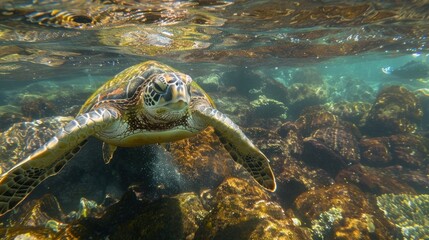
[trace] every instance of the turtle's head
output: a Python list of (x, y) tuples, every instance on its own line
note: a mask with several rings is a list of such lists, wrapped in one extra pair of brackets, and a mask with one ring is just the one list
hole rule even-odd
[(185, 74), (177, 72), (169, 72), (155, 75), (151, 79), (144, 92), (143, 97), (144, 106), (149, 114), (158, 119), (173, 120), (181, 118), (187, 113), (191, 98), (190, 93), (190, 86), (192, 81), (191, 77)]

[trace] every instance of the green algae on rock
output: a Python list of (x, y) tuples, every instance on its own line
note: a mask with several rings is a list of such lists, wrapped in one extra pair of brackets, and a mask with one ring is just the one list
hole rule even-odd
[(377, 197), (377, 205), (384, 213), (387, 218), (400, 229), (405, 239), (429, 239), (429, 230), (428, 226), (429, 220), (429, 195), (425, 194), (419, 195), (397, 194), (384, 194)]

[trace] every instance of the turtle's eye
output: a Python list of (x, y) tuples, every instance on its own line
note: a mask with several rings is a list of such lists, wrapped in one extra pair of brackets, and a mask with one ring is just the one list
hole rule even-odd
[(154, 88), (156, 92), (161, 93), (165, 92), (167, 87), (167, 85), (161, 81), (154, 81), (153, 84), (153, 88)]

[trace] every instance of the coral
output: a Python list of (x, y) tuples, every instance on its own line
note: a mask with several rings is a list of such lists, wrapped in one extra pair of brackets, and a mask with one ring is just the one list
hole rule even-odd
[(311, 227), (313, 234), (313, 239), (324, 239), (327, 234), (332, 230), (334, 224), (338, 224), (338, 221), (342, 220), (343, 218), (341, 209), (334, 207), (332, 207), (332, 208), (325, 212), (321, 213), (317, 219), (311, 221)]
[(386, 217), (400, 229), (405, 239), (429, 239), (429, 230), (428, 226), (429, 220), (429, 195), (425, 194), (419, 195), (395, 194), (384, 194), (377, 197), (377, 205), (384, 213)]
[(283, 119), (287, 119), (286, 110), (287, 112), (287, 107), (281, 102), (276, 100), (267, 98), (265, 95), (260, 95), (257, 100), (254, 100), (250, 102), (251, 107), (250, 111), (250, 115), (254, 117), (255, 118), (274, 118), (279, 117)]
[(366, 120), (365, 128), (368, 133), (373, 136), (385, 136), (402, 133), (411, 133), (415, 131), (423, 116), (423, 112), (417, 97), (411, 92), (404, 87), (398, 86), (390, 86), (392, 87), (387, 87), (381, 90), (376, 99), (376, 100), (371, 109)]
[(312, 226), (319, 239), (391, 239), (398, 235), (392, 225), (386, 220), (382, 214), (376, 211), (377, 209), (366, 197), (364, 193), (352, 185), (339, 184), (335, 184), (330, 186), (309, 191), (302, 194), (296, 199), (294, 204), (298, 213), (309, 226)]

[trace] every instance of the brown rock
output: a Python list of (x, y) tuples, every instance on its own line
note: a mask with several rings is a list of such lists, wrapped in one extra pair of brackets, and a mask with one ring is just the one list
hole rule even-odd
[(269, 200), (267, 195), (262, 189), (253, 186), (243, 180), (235, 178), (230, 178), (221, 184), (215, 191), (216, 198), (215, 205), (203, 222), (195, 235), (195, 239), (312, 239), (308, 230), (294, 225), (292, 219), (287, 218), (282, 208), (276, 203)]
[(415, 193), (415, 190), (404, 182), (402, 180), (399, 176), (401, 175), (403, 171), (401, 167), (379, 168), (374, 168), (361, 165), (357, 164), (344, 169), (339, 172), (335, 179), (338, 183), (350, 183), (354, 184), (364, 191), (376, 194), (389, 193)]
[(320, 167), (329, 172), (335, 176), (339, 170), (351, 164), (357, 164), (360, 160), (360, 156), (358, 143), (356, 137), (351, 132), (344, 128), (338, 127), (325, 127), (317, 130), (312, 133), (311, 136), (304, 139), (304, 147), (303, 156), (304, 160), (315, 166)]
[(419, 122), (421, 121), (423, 114), (418, 98), (411, 92), (404, 87), (400, 86), (393, 86), (382, 89), (379, 93), (376, 100), (371, 109), (367, 118), (365, 127), (369, 135), (384, 136), (403, 133), (411, 133), (415, 131)]
[(389, 140), (385, 137), (379, 137), (377, 138), (362, 138), (360, 142), (361, 154), (361, 159), (363, 164), (370, 166), (382, 167), (385, 166), (392, 165), (392, 158), (390, 150), (388, 146)]

